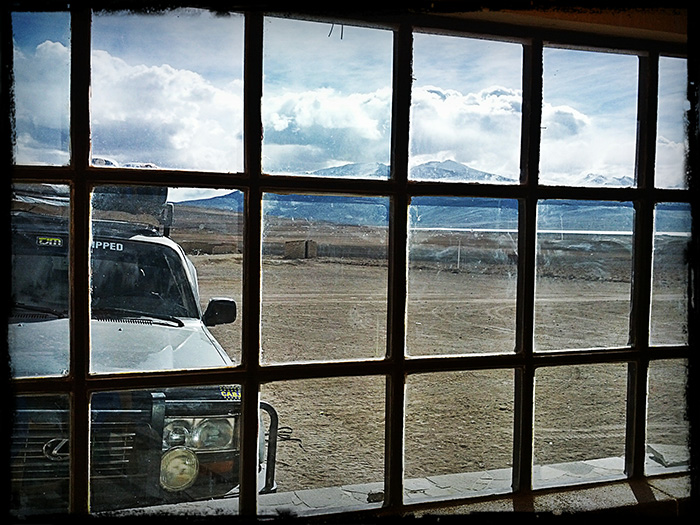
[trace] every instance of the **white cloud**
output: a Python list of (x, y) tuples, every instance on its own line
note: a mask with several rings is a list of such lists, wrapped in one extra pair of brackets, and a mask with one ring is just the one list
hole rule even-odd
[(67, 148), (65, 149), (52, 147), (46, 142), (41, 142), (32, 137), (30, 133), (20, 133), (16, 138), (16, 162), (25, 165), (68, 165), (70, 160)]
[(542, 111), (542, 126), (550, 140), (566, 140), (584, 133), (591, 123), (590, 118), (570, 106), (555, 106), (544, 103)]
[(542, 122), (540, 156), (540, 180), (548, 184), (557, 183), (572, 184), (592, 174), (615, 178), (634, 177), (634, 169), (636, 142), (636, 119), (622, 118), (611, 121), (602, 116), (588, 115), (568, 105), (555, 105), (544, 103), (542, 111)]
[(429, 160), (441, 160), (452, 159), (483, 171), (516, 178), (519, 173), (521, 113), (521, 96), (519, 91), (495, 86), (473, 93), (461, 93), (455, 90), (443, 90), (435, 86), (425, 86), (414, 89), (412, 96), (411, 137), (412, 163), (420, 163)]
[(91, 103), (94, 149), (96, 155), (105, 154), (122, 162), (129, 161), (153, 162), (164, 167), (233, 171), (241, 170), (242, 148), (242, 106), (240, 82), (233, 82), (225, 89), (215, 87), (199, 74), (186, 70), (174, 68), (166, 64), (160, 66), (130, 65), (104, 51), (94, 51), (93, 56), (93, 95)]
[(390, 100), (390, 90), (384, 90), (380, 92), (364, 94), (359, 93), (347, 95), (341, 94), (330, 88), (323, 88), (300, 93), (287, 93), (277, 96), (266, 98), (264, 102), (264, 116), (266, 121), (270, 121), (275, 131), (291, 130), (295, 132), (317, 127), (329, 129), (351, 129), (360, 137), (370, 140), (376, 140), (382, 137), (382, 127), (386, 122), (388, 105)]
[[(285, 91), (265, 96), (263, 103), (264, 144), (265, 166), (271, 171), (310, 171), (332, 165), (338, 162), (388, 162), (390, 141), (391, 91), (387, 88), (367, 93), (343, 94), (331, 88), (321, 88), (312, 90), (295, 92)], [(299, 156), (294, 150), (298, 147), (305, 153)]]
[(22, 51), (15, 47), (14, 57), (15, 93), (15, 113), (17, 138), (16, 149), (18, 162), (28, 164), (66, 164), (68, 155), (69, 104), (69, 50), (60, 43), (46, 41), (29, 51)]
[[(234, 80), (225, 85), (213, 82), (199, 73), (165, 64), (157, 65), (131, 64), (103, 50), (94, 50), (91, 110), (94, 153), (123, 161), (152, 162), (164, 167), (230, 171), (242, 170), (242, 80)], [(349, 162), (390, 162), (391, 88), (369, 88), (364, 92), (347, 93), (331, 87), (292, 90), (289, 86), (266, 90), (263, 103), (264, 138), (263, 163), (265, 170), (304, 172)], [(445, 89), (437, 85), (425, 85), (412, 91), (411, 136), (411, 163), (452, 159), (487, 172), (516, 178), (519, 173), (521, 121), (521, 91), (493, 85), (476, 93)], [(69, 49), (60, 43), (47, 41), (30, 50), (15, 50), (17, 142), (18, 161), (24, 163), (67, 163)], [(634, 118), (609, 122), (570, 105), (543, 104), (541, 165), (545, 177), (580, 176), (591, 172), (617, 176), (632, 175), (634, 159)], [(674, 139), (661, 137), (657, 153), (658, 174), (672, 181), (683, 178), (683, 144)]]
[(657, 179), (660, 185), (667, 188), (680, 188), (686, 185), (685, 161), (687, 150), (686, 143), (673, 141), (663, 136), (659, 136), (657, 141), (656, 158), (656, 169)]

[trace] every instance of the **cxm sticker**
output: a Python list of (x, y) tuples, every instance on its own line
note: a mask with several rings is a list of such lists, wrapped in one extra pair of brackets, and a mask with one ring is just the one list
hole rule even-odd
[(63, 239), (59, 237), (37, 236), (36, 241), (38, 246), (49, 247), (63, 247)]

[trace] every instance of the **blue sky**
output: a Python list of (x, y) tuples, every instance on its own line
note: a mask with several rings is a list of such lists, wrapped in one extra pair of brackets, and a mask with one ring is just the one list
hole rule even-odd
[[(93, 23), (92, 119), (93, 153), (121, 162), (152, 162), (163, 167), (239, 172), (242, 168), (242, 69), (243, 17), (216, 17), (199, 11), (158, 16), (95, 16)], [(354, 162), (389, 162), (391, 127), (392, 32), (386, 30), (269, 18), (264, 25), (263, 168), (272, 172), (304, 173)], [(476, 169), (516, 179), (519, 172), (521, 69), (522, 48), (518, 44), (423, 34), (414, 35), (414, 78), (411, 119), (411, 165), (431, 160), (455, 160)], [(632, 176), (636, 119), (637, 60), (636, 56), (546, 49), (545, 56), (541, 179), (546, 182), (578, 183), (590, 174), (612, 177)], [(69, 38), (67, 14), (19, 15), (14, 17), (17, 126), (17, 160), (22, 163), (67, 163)], [(682, 172), (684, 61), (663, 61), (658, 157), (661, 173), (672, 187)]]

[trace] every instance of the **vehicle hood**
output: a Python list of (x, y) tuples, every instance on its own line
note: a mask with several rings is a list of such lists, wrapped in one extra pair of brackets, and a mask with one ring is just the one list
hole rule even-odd
[[(92, 373), (105, 373), (147, 371), (218, 367), (231, 365), (231, 361), (198, 319), (183, 319), (184, 326), (170, 326), (166, 323), (153, 322), (137, 319), (133, 320), (91, 320), (92, 350), (90, 360)], [(69, 361), (69, 320), (64, 318), (37, 322), (21, 322), (8, 324), (8, 344), (13, 377), (30, 377), (66, 374)]]

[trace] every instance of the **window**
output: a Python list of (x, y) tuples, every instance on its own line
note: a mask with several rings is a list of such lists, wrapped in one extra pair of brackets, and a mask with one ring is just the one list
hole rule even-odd
[(687, 126), (685, 45), (426, 18), (327, 18), (185, 9), (132, 13), (75, 8), (68, 12), (15, 11), (10, 16), (13, 38), (12, 311), (7, 324), (16, 416), (11, 449), (12, 512), (19, 516), (56, 512), (171, 512), (183, 502), (225, 514), (273, 515), (384, 509), (397, 514), (495, 496), (689, 471), (689, 424), (685, 408), (691, 340), (691, 220)]

